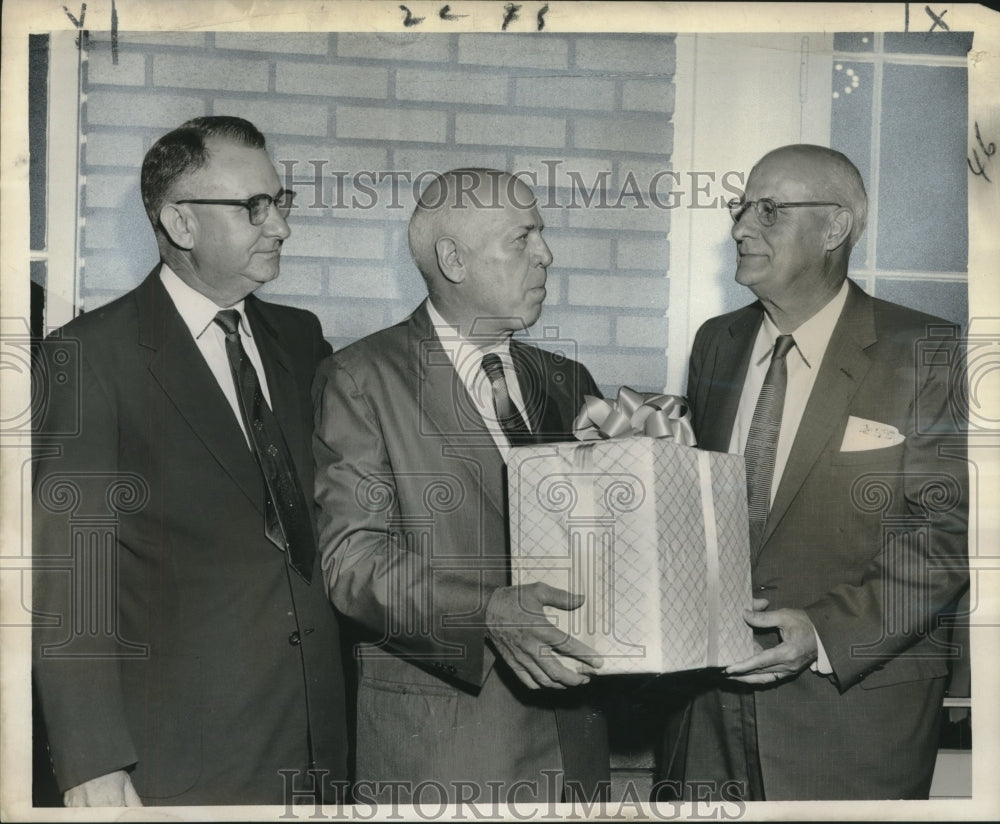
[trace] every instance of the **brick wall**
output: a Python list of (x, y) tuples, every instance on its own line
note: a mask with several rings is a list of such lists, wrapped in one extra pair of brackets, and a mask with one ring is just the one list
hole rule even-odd
[[(158, 136), (191, 116), (234, 113), (252, 120), (267, 136), (272, 156), (300, 191), (279, 279), (265, 290), (274, 299), (316, 311), (331, 342), (338, 347), (406, 316), (423, 296), (423, 285), (406, 248), (406, 225), (414, 199), (412, 182), (423, 172), (475, 165), (535, 172), (547, 237), (554, 255), (546, 312), (531, 334), (550, 339), (546, 345), (573, 347), (607, 391), (624, 382), (645, 390), (661, 390), (666, 380), (669, 210), (652, 204), (648, 186), (657, 173), (671, 168), (674, 40), (668, 35), (367, 34), (119, 33), (118, 64), (113, 64), (108, 36), (91, 32), (84, 78), (84, 173), (81, 295), (84, 309), (92, 309), (137, 284), (156, 260), (155, 247), (139, 201), (138, 176), (143, 153)], [(669, 180), (661, 177), (655, 190), (661, 203), (669, 202)], [(396, 172), (396, 179), (364, 175), (354, 184), (358, 172)]]

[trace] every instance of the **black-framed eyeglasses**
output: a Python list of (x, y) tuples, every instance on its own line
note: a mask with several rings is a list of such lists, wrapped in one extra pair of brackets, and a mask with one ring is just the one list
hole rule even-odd
[(770, 198), (762, 198), (752, 201), (735, 198), (726, 203), (734, 223), (738, 222), (749, 207), (753, 206), (758, 220), (763, 226), (769, 227), (774, 225), (777, 219), (779, 209), (815, 206), (831, 206), (842, 207), (839, 203), (823, 201), (791, 202), (777, 202)]
[(229, 199), (186, 199), (174, 201), (178, 204), (224, 205), (235, 206), (242, 206), (248, 210), (250, 223), (256, 226), (262, 225), (267, 219), (272, 204), (276, 207), (280, 215), (284, 218), (288, 216), (296, 193), (292, 190), (283, 189), (275, 196), (264, 193), (255, 195), (245, 200)]

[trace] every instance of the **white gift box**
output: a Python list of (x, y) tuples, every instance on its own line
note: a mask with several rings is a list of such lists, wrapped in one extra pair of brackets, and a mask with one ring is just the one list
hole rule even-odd
[(508, 463), (512, 568), (514, 585), (539, 581), (586, 596), (583, 606), (570, 612), (546, 607), (547, 617), (564, 631), (594, 648), (605, 658), (600, 674), (661, 673), (729, 665), (754, 654), (752, 629), (742, 620), (742, 610), (752, 607), (745, 470), (743, 456), (704, 451), (660, 438), (631, 437), (600, 441), (558, 443), (512, 449)]

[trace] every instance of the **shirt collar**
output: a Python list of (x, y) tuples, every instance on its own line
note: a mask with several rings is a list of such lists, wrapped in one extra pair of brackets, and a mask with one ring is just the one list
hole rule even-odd
[(487, 354), (493, 353), (498, 354), (506, 370), (514, 368), (510, 352), (510, 339), (506, 338), (486, 345), (481, 345), (461, 335), (459, 329), (447, 322), (428, 298), (426, 303), (428, 314), (438, 338), (464, 383), (468, 386), (480, 376), (482, 358)]
[[(820, 362), (845, 304), (849, 290), (849, 282), (845, 279), (838, 293), (822, 308), (792, 332), (796, 349), (807, 367), (811, 368)], [(769, 358), (777, 337), (782, 334), (765, 311), (761, 332), (754, 348), (752, 358), (754, 363), (759, 365), (765, 358)]]
[[(159, 275), (162, 283), (170, 296), (182, 319), (195, 339), (199, 339), (212, 324), (216, 314), (221, 310), (218, 305), (183, 281), (167, 264), (162, 263)], [(229, 308), (238, 310), (240, 314), (240, 331), (242, 335), (253, 337), (245, 315), (245, 301), (241, 300)]]

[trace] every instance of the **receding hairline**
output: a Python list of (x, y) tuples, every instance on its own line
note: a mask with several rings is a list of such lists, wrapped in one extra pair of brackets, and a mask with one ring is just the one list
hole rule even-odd
[[(408, 225), (408, 239), (411, 255), (428, 285), (438, 273), (435, 245), (440, 238), (457, 235), (460, 239), (468, 241), (469, 224), (477, 219), (510, 207), (526, 213), (537, 208), (537, 201), (530, 187), (517, 176), (502, 170), (471, 167), (451, 170), (438, 175), (426, 186), (418, 199)], [(523, 225), (543, 225), (539, 214), (537, 220), (527, 218)], [(526, 192), (527, 198), (511, 197), (519, 188)], [(484, 194), (491, 200), (485, 203), (482, 198)]]
[(779, 162), (785, 158), (807, 161), (811, 164), (812, 173), (807, 180), (811, 183), (821, 183), (828, 194), (823, 196), (834, 196), (843, 201), (842, 205), (850, 209), (854, 216), (855, 224), (852, 228), (852, 247), (857, 241), (864, 230), (867, 219), (867, 193), (860, 172), (854, 163), (843, 153), (828, 147), (812, 144), (792, 144), (769, 151), (752, 166), (747, 182), (762, 165)]

